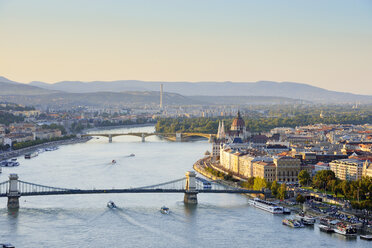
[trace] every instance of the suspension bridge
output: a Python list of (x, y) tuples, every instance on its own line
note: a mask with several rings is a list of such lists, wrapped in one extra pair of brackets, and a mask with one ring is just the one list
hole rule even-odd
[(195, 171), (190, 171), (186, 173), (186, 177), (154, 185), (133, 188), (113, 189), (72, 189), (68, 188), (54, 187), (38, 184), (23, 181), (19, 179), (17, 174), (9, 174), (9, 180), (0, 183), (0, 197), (8, 197), (7, 207), (11, 209), (15, 209), (19, 208), (19, 198), (29, 196), (67, 195), (88, 194), (107, 194), (130, 193), (184, 193), (184, 203), (197, 204), (197, 193), (215, 193), (252, 194), (265, 194), (265, 191), (259, 191), (243, 189), (229, 186), (222, 185), (216, 181), (210, 181), (196, 176)]

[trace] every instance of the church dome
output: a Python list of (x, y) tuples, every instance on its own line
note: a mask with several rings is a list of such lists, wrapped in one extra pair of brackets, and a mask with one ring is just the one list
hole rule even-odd
[(243, 119), (241, 118), (239, 110), (237, 116), (233, 121), (231, 127), (231, 131), (240, 131), (244, 130), (245, 126), (245, 123)]

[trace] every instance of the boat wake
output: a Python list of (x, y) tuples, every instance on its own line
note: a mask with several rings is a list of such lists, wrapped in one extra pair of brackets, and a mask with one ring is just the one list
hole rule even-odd
[(169, 230), (164, 231), (151, 227), (146, 224), (143, 224), (139, 222), (132, 217), (125, 213), (122, 209), (118, 209), (118, 211), (115, 211), (115, 214), (127, 222), (133, 225), (155, 234), (164, 236), (173, 240), (179, 242), (183, 244), (187, 242), (187, 240), (183, 238), (176, 235), (172, 234), (169, 233)]

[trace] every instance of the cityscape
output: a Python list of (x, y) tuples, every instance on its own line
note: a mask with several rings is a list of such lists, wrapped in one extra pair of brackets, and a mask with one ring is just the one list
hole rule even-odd
[(82, 0), (53, 3), (43, 0), (13, 2), (0, 0), (0, 30), (4, 35), (0, 64), (0, 224), (0, 247), (248, 247), (370, 247), (372, 239), (372, 95), (370, 65), (372, 61), (372, 51), (369, 42), (372, 38), (372, 5), (368, 0), (315, 2), (261, 1), (126, 1), (105, 3)]

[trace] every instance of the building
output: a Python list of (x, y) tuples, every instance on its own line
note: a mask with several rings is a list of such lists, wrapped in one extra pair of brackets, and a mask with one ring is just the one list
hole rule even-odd
[(252, 163), (253, 167), (253, 176), (265, 179), (268, 182), (272, 182), (276, 180), (276, 169), (277, 169), (274, 163), (270, 162), (258, 161), (256, 161)]
[(330, 169), (334, 172), (336, 177), (342, 180), (354, 181), (360, 179), (361, 179), (363, 172), (363, 161), (362, 161), (355, 159), (343, 159), (339, 160), (335, 160), (330, 163)]
[(250, 133), (247, 129), (244, 121), (241, 117), (239, 110), (236, 117), (233, 121), (231, 126), (230, 131), (227, 132), (226, 137), (230, 142), (234, 140), (234, 138), (239, 138), (244, 141), (248, 139), (250, 137)]
[(43, 129), (33, 132), (33, 134), (34, 140), (39, 139), (49, 139), (59, 137), (63, 136), (62, 135), (61, 130), (57, 129)]
[(298, 175), (301, 170), (301, 163), (300, 159), (295, 158), (287, 156), (282, 156), (284, 157), (275, 157), (274, 159), (274, 163), (276, 166), (276, 181), (281, 182), (290, 182), (290, 183), (299, 181), (298, 180)]
[(365, 162), (363, 164), (363, 170), (362, 175), (364, 176), (368, 176), (372, 178), (372, 164), (369, 160), (365, 160)]

